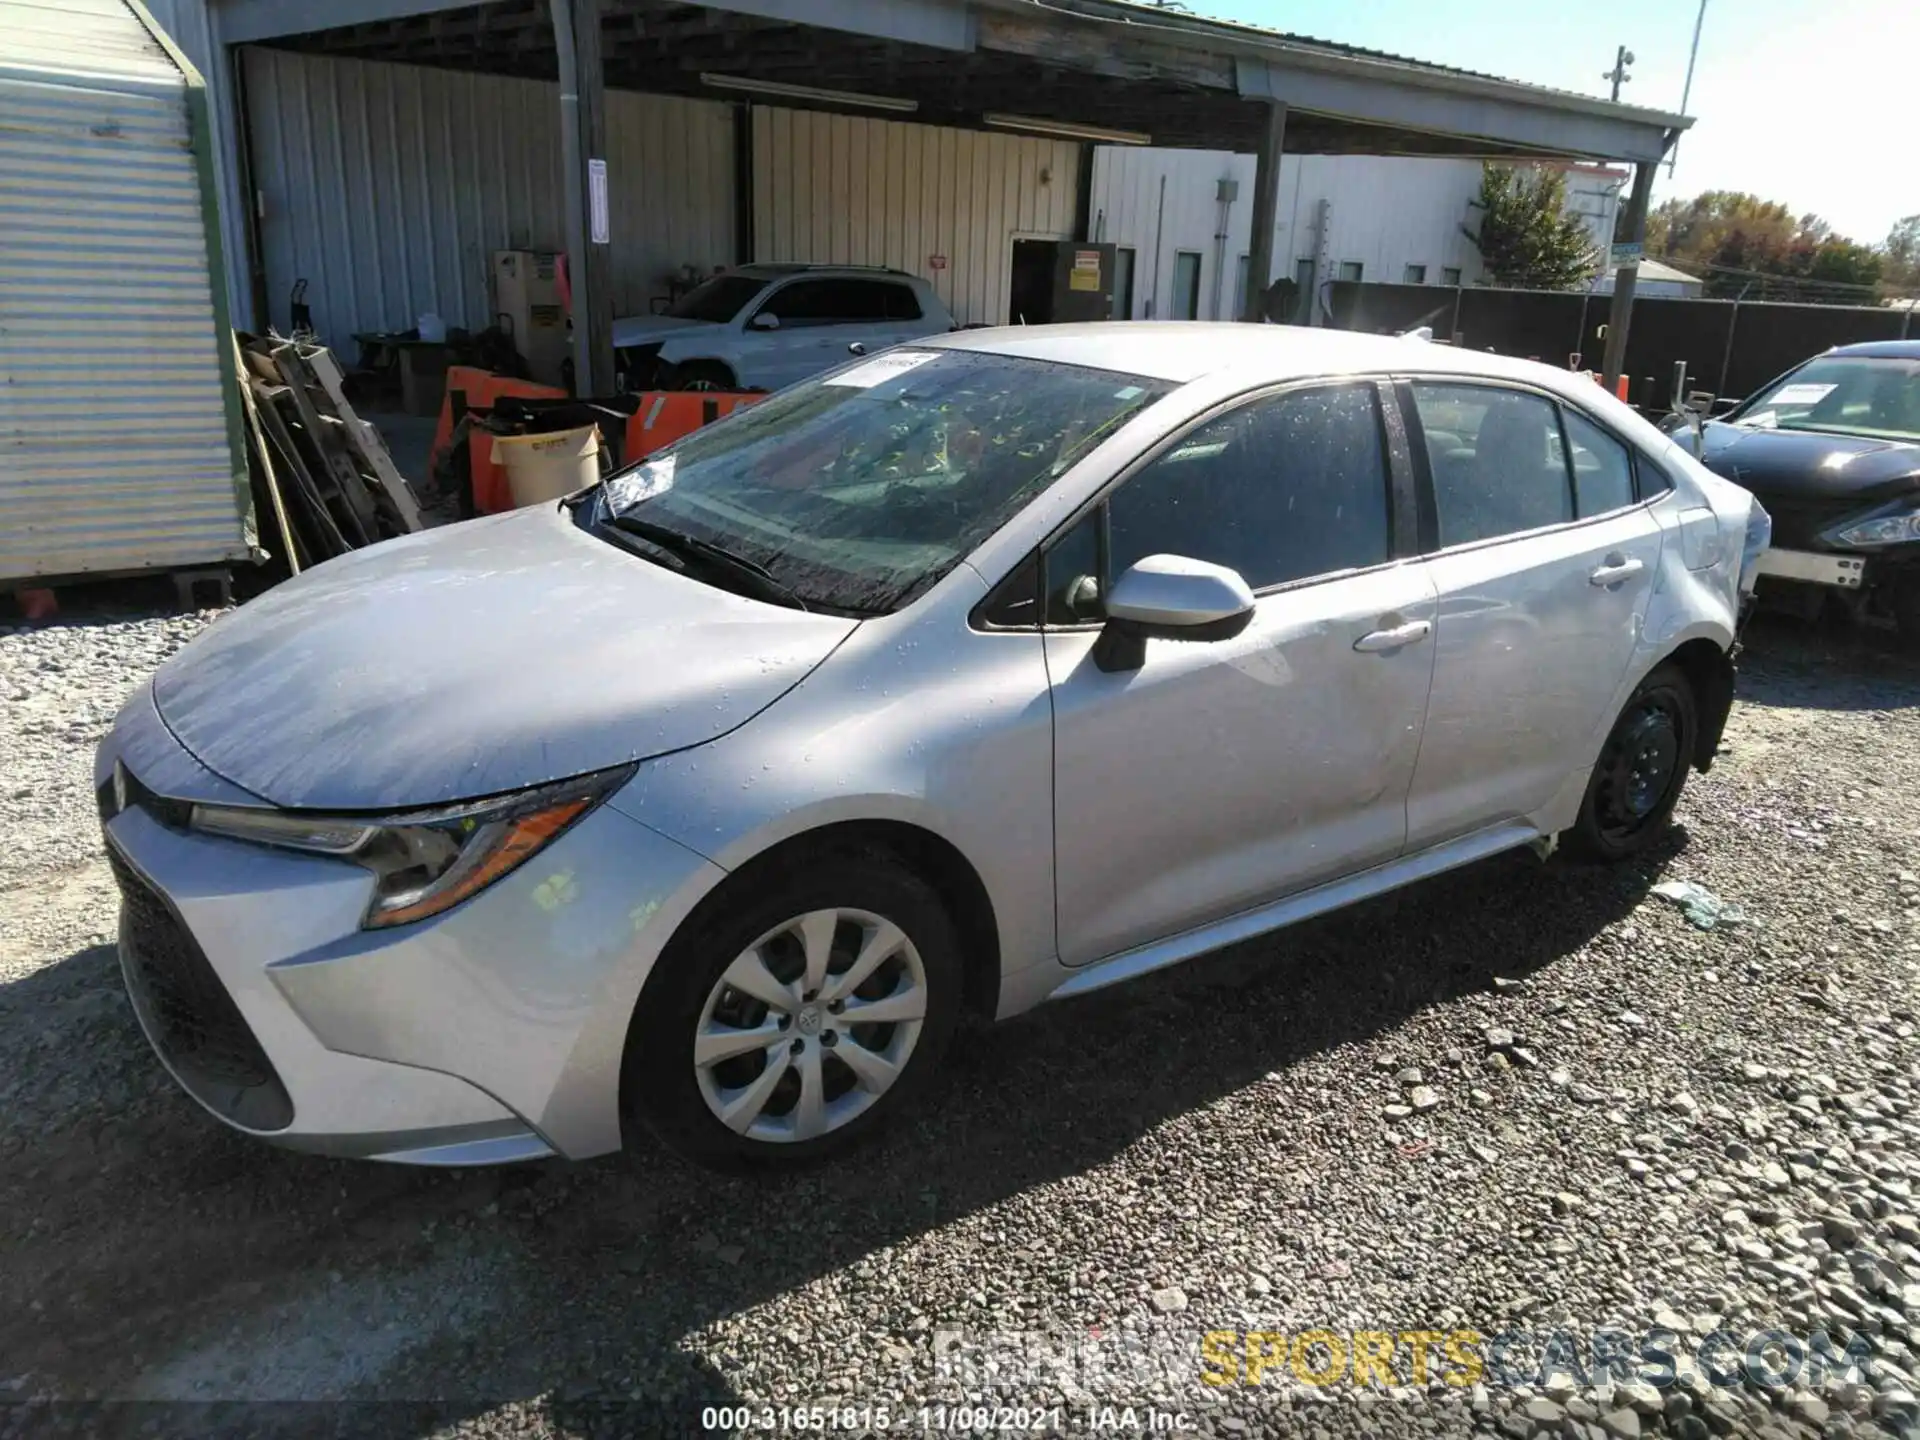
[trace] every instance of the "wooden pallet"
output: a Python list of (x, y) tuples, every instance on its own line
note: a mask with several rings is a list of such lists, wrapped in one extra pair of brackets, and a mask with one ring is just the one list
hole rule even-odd
[(271, 337), (239, 343), (239, 353), (255, 490), (267, 502), (255, 508), (272, 517), (273, 530), (292, 574), (335, 555), (422, 528), (418, 503), (374, 426), (359, 417), (345, 395), (340, 367), (326, 348)]

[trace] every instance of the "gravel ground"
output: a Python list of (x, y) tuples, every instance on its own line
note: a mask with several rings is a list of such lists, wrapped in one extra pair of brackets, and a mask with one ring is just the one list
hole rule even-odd
[[(1510, 856), (1115, 992), (965, 1035), (926, 1112), (841, 1166), (782, 1180), (715, 1180), (644, 1145), (617, 1160), (475, 1173), (418, 1172), (285, 1154), (227, 1134), (165, 1080), (126, 1006), (108, 944), (114, 905), (88, 796), (91, 749), (130, 686), (212, 617), (82, 620), (0, 638), (0, 1295), (0, 1399), (68, 1401), (0, 1418), (89, 1429), (110, 1413), (201, 1432), (228, 1426), (509, 1434), (697, 1432), (704, 1406), (800, 1407), (887, 1407), (893, 1429), (986, 1428), (939, 1404), (1059, 1405), (1059, 1429), (1177, 1414), (1199, 1433), (1557, 1435), (1902, 1433), (1920, 1394), (1920, 1047), (1915, 1016), (1920, 943), (1920, 667), (1850, 637), (1772, 626), (1753, 641), (1722, 763), (1689, 787), (1672, 841), (1639, 867), (1598, 871)], [(1423, 1384), (1395, 1339), (1394, 1385), (1308, 1384), (1285, 1362), (1244, 1383), (1245, 1332), (1517, 1334), (1477, 1385), (1439, 1349)], [(1597, 1326), (1641, 1339), (1655, 1325), (1683, 1357), (1713, 1333), (1824, 1332), (1859, 1363), (1769, 1386), (1681, 1360), (1677, 1385), (1617, 1382), (1592, 1360)], [(1749, 912), (1747, 923), (1702, 932), (1650, 887), (1691, 880)], [(100, 1400), (213, 1404), (102, 1412)], [(824, 1419), (841, 1430), (879, 1423), (860, 1411)]]

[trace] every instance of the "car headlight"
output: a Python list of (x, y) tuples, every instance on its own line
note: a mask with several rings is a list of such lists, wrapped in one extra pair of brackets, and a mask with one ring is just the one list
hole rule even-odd
[(1835, 545), (1857, 548), (1869, 548), (1920, 542), (1920, 500), (1908, 497), (1851, 520), (1826, 532), (1822, 538)]
[(376, 875), (375, 893), (362, 924), (366, 929), (404, 924), (441, 913), (503, 877), (551, 843), (634, 773), (631, 765), (483, 801), (385, 817), (329, 816), (206, 805), (192, 806), (190, 827), (209, 834), (353, 861)]

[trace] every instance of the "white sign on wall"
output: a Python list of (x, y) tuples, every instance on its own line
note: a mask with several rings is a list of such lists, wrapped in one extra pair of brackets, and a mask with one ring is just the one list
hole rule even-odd
[(610, 229), (607, 160), (595, 158), (588, 161), (590, 228), (590, 243), (603, 245), (610, 244)]

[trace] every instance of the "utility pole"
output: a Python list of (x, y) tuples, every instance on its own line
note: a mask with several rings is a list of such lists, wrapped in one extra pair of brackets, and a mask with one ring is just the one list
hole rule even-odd
[[(1691, 84), (1694, 74), (1708, 0), (1700, 0), (1694, 27), (1680, 110), (1685, 115), (1690, 96)], [(1677, 161), (1678, 135), (1669, 154), (1668, 169), (1670, 179)]]
[(566, 246), (573, 305), (574, 394), (581, 397), (611, 395), (616, 384), (611, 334), (612, 318), (610, 239), (602, 36), (602, 0), (550, 0), (559, 78)]
[(1617, 48), (1615, 67), (1608, 72), (1603, 72), (1602, 78), (1612, 81), (1611, 101), (1618, 103), (1622, 84), (1630, 82), (1631, 78), (1627, 68), (1635, 62), (1635, 57), (1624, 44)]

